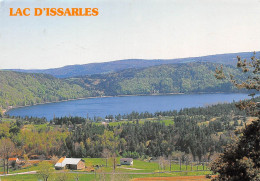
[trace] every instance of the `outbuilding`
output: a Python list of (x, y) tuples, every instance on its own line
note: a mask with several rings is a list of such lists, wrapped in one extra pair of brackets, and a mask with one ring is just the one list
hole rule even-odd
[(17, 163), (19, 163), (20, 162), (18, 158), (9, 158), (8, 161), (10, 164), (14, 162)]
[(120, 160), (120, 164), (123, 165), (133, 165), (133, 158), (121, 158)]
[(55, 169), (57, 170), (66, 169), (76, 170), (80, 170), (85, 168), (85, 161), (83, 159), (79, 158), (69, 158), (63, 157), (62, 159), (61, 157), (55, 165)]

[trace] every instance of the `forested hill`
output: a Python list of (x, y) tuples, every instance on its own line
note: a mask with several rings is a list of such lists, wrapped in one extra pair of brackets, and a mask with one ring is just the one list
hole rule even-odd
[[(128, 69), (120, 71), (116, 73), (102, 74), (65, 79), (59, 79), (47, 74), (34, 74), (5, 71), (0, 71), (0, 107), (5, 108), (9, 106), (21, 106), (32, 105), (40, 103), (52, 102), (71, 99), (84, 98), (91, 96), (106, 96), (129, 95), (138, 95), (143, 94), (147, 95), (154, 94), (179, 93), (192, 93), (215, 92), (234, 92), (236, 91), (228, 81), (218, 80), (214, 77), (215, 68), (220, 65), (209, 63), (187, 63), (185, 64), (163, 65), (150, 67), (141, 69)], [(229, 73), (231, 73), (237, 78), (242, 79), (241, 75), (245, 76), (237, 69), (231, 66), (224, 66), (224, 70)]]
[[(71, 65), (59, 68), (48, 69), (42, 70), (19, 70), (17, 69), (13, 71), (16, 71), (30, 73), (43, 73), (52, 75), (59, 78), (67, 78), (71, 77), (88, 75), (109, 73), (131, 68), (142, 68), (149, 67), (157, 65), (169, 64), (173, 64), (193, 62), (202, 62), (219, 63), (229, 65), (234, 65), (236, 62), (236, 57), (239, 56), (244, 59), (244, 58), (249, 59), (253, 56), (253, 52), (241, 52), (239, 53), (235, 53), (221, 54), (204, 56), (198, 57), (194, 57), (164, 60), (162, 59), (147, 60), (141, 59), (135, 59), (119, 60), (110, 62), (98, 63), (93, 63), (81, 65)], [(260, 52), (256, 52), (256, 56), (258, 57), (260, 56)]]
[(78, 85), (69, 83), (64, 80), (57, 79), (50, 75), (44, 74), (34, 74), (20, 73), (8, 71), (0, 71), (0, 107), (5, 108), (9, 106), (22, 106), (31, 105), (39, 103), (52, 102), (57, 101), (77, 98), (90, 96), (90, 92), (83, 88)]
[[(216, 67), (220, 65), (216, 64), (208, 63), (185, 63), (187, 64), (163, 65), (150, 67), (142, 69), (129, 69), (125, 70), (115, 73), (94, 75), (71, 79), (68, 79), (73, 83), (77, 83), (82, 86), (97, 90), (103, 95), (108, 95), (112, 96), (117, 95), (126, 95), (149, 94), (181, 93), (224, 92), (233, 92), (238, 91), (231, 84), (228, 80), (221, 81), (216, 79), (214, 75)], [(241, 75), (244, 76), (238, 69), (231, 66), (224, 66), (224, 70), (228, 73), (232, 74), (239, 79), (242, 79)]]

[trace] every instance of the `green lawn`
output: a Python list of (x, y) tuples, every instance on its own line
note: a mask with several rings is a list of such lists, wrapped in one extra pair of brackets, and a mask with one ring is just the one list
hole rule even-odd
[[(159, 172), (180, 171), (180, 167), (179, 164), (173, 163), (172, 162), (171, 168), (171, 170), (169, 165), (166, 165), (164, 169), (160, 168), (158, 163), (156, 162), (150, 162), (139, 160), (134, 160), (134, 164), (131, 166), (125, 165), (117, 166), (116, 169), (117, 172), (130, 173), (146, 173)], [(89, 167), (93, 165), (99, 165), (99, 166), (103, 165), (102, 170), (102, 171), (107, 172), (112, 172), (113, 168), (112, 159), (108, 159), (107, 164), (108, 165), (106, 168), (106, 160), (102, 158), (83, 158), (85, 161), (86, 166)], [(35, 171), (39, 170), (39, 168), (37, 164), (30, 166), (26, 168), (21, 169), (12, 171), (10, 168), (9, 173), (18, 173), (31, 171)], [(201, 165), (197, 166), (193, 164), (192, 170), (190, 164), (189, 166), (188, 164), (186, 169), (186, 165), (182, 165), (181, 170), (182, 171), (197, 171), (197, 169), (201, 171), (203, 170), (203, 166)], [(118, 164), (120, 163), (120, 159), (118, 156), (116, 163)], [(205, 165), (204, 170), (208, 169)], [(79, 171), (77, 172), (81, 172), (83, 171)]]
[(15, 176), (10, 176), (0, 177), (1, 181), (10, 181), (8, 180), (13, 181), (33, 181), (37, 180), (37, 176), (35, 175), (17, 175)]
[[(158, 163), (156, 162), (147, 162), (138, 160), (134, 160), (134, 164), (133, 166), (129, 166), (123, 165), (116, 168), (122, 172), (137, 173), (141, 173), (158, 172), (163, 172), (176, 171), (180, 171), (180, 167), (179, 164), (172, 164), (171, 166), (171, 170), (169, 165), (166, 165), (164, 169), (160, 168)], [(186, 165), (182, 165), (181, 170), (181, 171), (191, 171), (191, 166), (189, 165), (187, 165), (187, 170), (186, 169)], [(201, 165), (199, 166), (194, 166), (192, 167), (192, 171), (203, 170), (203, 166)], [(207, 170), (206, 166), (205, 165), (204, 170)]]
[[(129, 166), (125, 165), (117, 166), (116, 170), (120, 171), (118, 172), (137, 173), (144, 173), (153, 172), (170, 171), (170, 167), (169, 165), (165, 166), (165, 169), (163, 170), (162, 171), (160, 167), (159, 169), (159, 164), (156, 162), (150, 162), (139, 160), (134, 160), (134, 162), (133, 166)], [(84, 158), (85, 162), (87, 166), (94, 165), (101, 165), (105, 166), (103, 168), (104, 170), (109, 172), (112, 171), (112, 160), (108, 160), (108, 167), (105, 167), (106, 163), (105, 159), (101, 158)], [(180, 171), (180, 167), (179, 164), (173, 163), (172, 162), (171, 171)], [(203, 166), (201, 165), (198, 166), (194, 165), (193, 164), (192, 171), (201, 170), (203, 170)], [(186, 165), (182, 165), (181, 171), (186, 171)], [(187, 165), (187, 171), (191, 171), (191, 166), (189, 165)], [(117, 160), (117, 164), (121, 163), (120, 162), (120, 158), (118, 156)], [(207, 170), (207, 168), (205, 165), (204, 170)]]
[[(180, 166), (177, 164), (172, 164), (171, 171), (170, 173), (170, 168), (168, 164), (163, 171), (160, 167), (157, 162), (148, 162), (140, 160), (134, 160), (134, 165), (130, 166), (124, 165), (116, 167), (116, 173), (121, 173), (121, 174), (110, 175), (113, 173), (112, 160), (108, 160), (108, 167), (105, 167), (106, 163), (105, 159), (99, 158), (84, 158), (87, 166), (98, 165), (105, 165), (98, 169), (96, 168), (94, 173), (83, 171), (75, 171), (75, 173), (68, 173), (68, 180), (75, 180), (78, 174), (79, 180), (105, 180), (111, 180), (113, 176), (116, 181), (121, 179), (125, 181), (133, 178), (148, 177), (166, 177), (181, 176), (202, 175), (211, 174), (212, 172), (205, 169), (204, 171), (196, 171), (198, 166), (193, 166), (193, 172), (189, 164), (186, 172), (186, 166), (182, 164), (182, 171), (180, 171)], [(1, 181), (7, 181), (24, 180), (29, 181), (34, 180), (38, 180), (37, 175), (18, 175), (12, 176), (1, 177)], [(37, 165), (33, 165), (28, 168), (9, 172), (12, 173), (16, 173), (20, 172), (35, 171), (40, 169)], [(52, 180), (60, 176), (61, 171), (57, 171), (52, 175)], [(197, 169), (201, 170), (204, 168), (200, 165)], [(120, 159), (118, 156), (117, 161), (117, 165)], [(167, 172), (165, 173), (159, 173), (161, 172)], [(144, 174), (146, 173), (152, 173), (150, 174)]]
[(10, 169), (9, 172), (10, 174), (15, 173), (27, 172), (31, 171), (35, 171), (39, 170), (39, 168), (37, 164), (33, 165), (32, 165), (25, 168), (14, 170)]

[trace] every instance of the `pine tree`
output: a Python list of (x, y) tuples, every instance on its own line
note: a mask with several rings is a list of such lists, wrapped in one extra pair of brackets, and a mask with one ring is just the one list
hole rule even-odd
[[(236, 143), (227, 146), (223, 154), (221, 154), (219, 158), (214, 161), (211, 168), (214, 173), (220, 174), (213, 180), (222, 181), (227, 181), (225, 180), (234, 181), (240, 180), (247, 181), (256, 181), (260, 180), (260, 140), (260, 103), (253, 100), (249, 101), (241, 101), (237, 106), (240, 110), (245, 110), (249, 116), (254, 116), (258, 118), (250, 124), (242, 131), (242, 135)], [(249, 90), (260, 91), (260, 80), (259, 76), (260, 70), (260, 60), (253, 56), (250, 61), (244, 60), (242, 61), (240, 57), (238, 57), (237, 67), (241, 69), (245, 73), (251, 73), (246, 81), (242, 82), (237, 82), (231, 74), (230, 79), (233, 84), (238, 88), (244, 88)], [(216, 68), (216, 78), (220, 79), (227, 78), (227, 77), (224, 73), (222, 66), (220, 69)], [(252, 93), (251, 96), (254, 97), (255, 93)]]

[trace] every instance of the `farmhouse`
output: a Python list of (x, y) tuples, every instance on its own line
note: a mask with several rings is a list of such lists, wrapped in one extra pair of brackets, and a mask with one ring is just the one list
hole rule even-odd
[(9, 158), (8, 161), (10, 163), (14, 163), (12, 162), (19, 163), (20, 162), (18, 158)]
[(84, 169), (85, 167), (85, 161), (80, 158), (69, 158), (63, 157), (62, 159), (61, 157), (55, 165), (55, 169), (57, 170), (66, 169), (77, 170)]
[(123, 165), (133, 165), (133, 158), (121, 158), (120, 160), (120, 164)]

